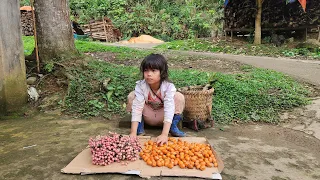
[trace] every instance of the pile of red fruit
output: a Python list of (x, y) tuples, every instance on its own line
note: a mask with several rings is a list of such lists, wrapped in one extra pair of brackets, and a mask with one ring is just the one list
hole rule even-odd
[(134, 138), (127, 136), (123, 136), (119, 134), (109, 132), (109, 134), (105, 136), (98, 136), (94, 138), (90, 138), (89, 141), (89, 145), (91, 150), (92, 156), (92, 163), (95, 165), (100, 165), (105, 166), (110, 164), (114, 162), (129, 161), (133, 161), (137, 160), (137, 159), (141, 150), (141, 146), (139, 142), (138, 143), (138, 138)]

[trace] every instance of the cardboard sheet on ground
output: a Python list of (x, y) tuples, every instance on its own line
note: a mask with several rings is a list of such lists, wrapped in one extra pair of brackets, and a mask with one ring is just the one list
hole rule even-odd
[[(137, 160), (133, 162), (129, 162), (128, 165), (123, 165), (120, 163), (113, 163), (107, 166), (103, 166), (93, 165), (91, 159), (91, 153), (89, 148), (86, 148), (71, 161), (66, 167), (61, 170), (62, 173), (77, 174), (85, 175), (89, 174), (108, 173), (134, 174), (144, 178), (148, 178), (154, 176), (179, 176), (196, 177), (212, 179), (222, 179), (220, 174), (224, 167), (223, 161), (221, 159), (213, 148), (213, 152), (216, 158), (218, 163), (218, 167), (207, 168), (203, 171), (195, 169), (182, 169), (177, 166), (171, 169), (164, 167), (153, 167), (149, 166), (142, 160)], [(206, 138), (202, 137), (186, 137), (181, 139), (190, 142), (204, 143), (209, 144)], [(139, 140), (142, 145), (149, 140), (155, 140), (149, 136), (139, 137)]]

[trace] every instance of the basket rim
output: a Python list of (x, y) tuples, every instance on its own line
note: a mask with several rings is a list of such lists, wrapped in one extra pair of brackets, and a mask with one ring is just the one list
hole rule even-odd
[[(177, 89), (178, 91), (184, 94), (206, 94), (204, 95), (208, 94), (212, 94), (214, 93), (214, 89), (212, 86), (210, 89), (206, 90), (193, 90), (196, 88), (202, 88), (205, 86), (186, 86), (188, 87), (184, 87)], [(182, 88), (187, 88), (187, 90), (185, 89)]]

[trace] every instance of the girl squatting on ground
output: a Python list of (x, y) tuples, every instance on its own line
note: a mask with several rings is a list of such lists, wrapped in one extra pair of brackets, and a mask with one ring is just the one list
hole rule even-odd
[(157, 137), (156, 142), (162, 144), (167, 143), (169, 131), (172, 136), (182, 137), (186, 135), (186, 134), (178, 129), (178, 124), (182, 119), (181, 115), (185, 105), (185, 100), (183, 95), (177, 91), (174, 85), (168, 78), (168, 67), (166, 59), (162, 55), (156, 54), (151, 54), (143, 60), (140, 66), (140, 70), (143, 75), (143, 79), (136, 82), (135, 90), (128, 95), (127, 111), (132, 113), (131, 126), (131, 131), (130, 136), (135, 137), (135, 136), (144, 134), (144, 123), (145, 123), (151, 126), (163, 126), (162, 134)]

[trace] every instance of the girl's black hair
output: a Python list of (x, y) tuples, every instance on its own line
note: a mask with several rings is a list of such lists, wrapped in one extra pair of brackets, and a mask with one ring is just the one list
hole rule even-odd
[(144, 71), (148, 69), (156, 69), (160, 71), (160, 78), (161, 82), (165, 81), (169, 81), (168, 74), (168, 68), (167, 61), (164, 56), (163, 56), (159, 54), (151, 54), (146, 57), (145, 57), (141, 63), (140, 67), (140, 71), (142, 74), (142, 78), (144, 78), (143, 75)]

